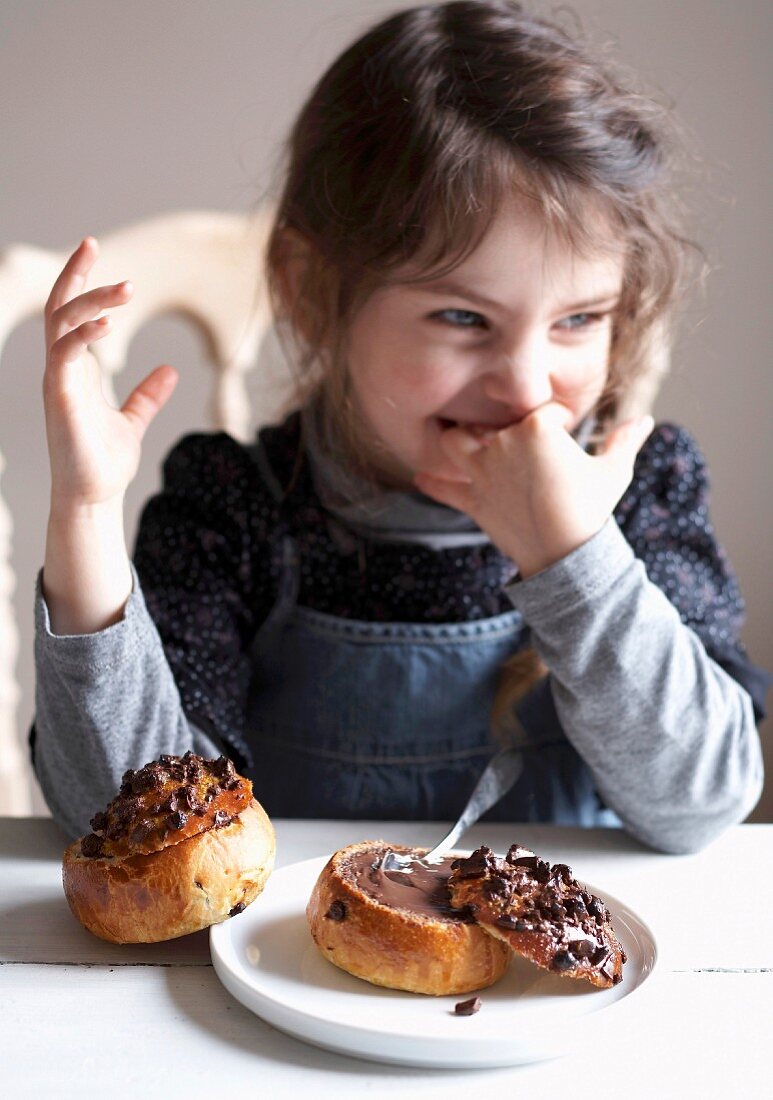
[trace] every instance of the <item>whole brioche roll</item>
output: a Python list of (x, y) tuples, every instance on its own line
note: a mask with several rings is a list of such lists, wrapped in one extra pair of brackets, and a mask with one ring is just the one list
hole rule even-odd
[(387, 850), (419, 856), (426, 851), (390, 845), (381, 840), (360, 842), (337, 851), (323, 869), (315, 885), (306, 910), (311, 934), (319, 950), (335, 965), (353, 975), (380, 986), (433, 995), (457, 994), (488, 987), (504, 973), (511, 955), (507, 945), (490, 936), (468, 916), (451, 908), (447, 885), (452, 857), (438, 865), (428, 892), (405, 885), (405, 875), (388, 878), (386, 890), (392, 900), (385, 898), (384, 878), (377, 866)]
[(252, 795), (252, 783), (236, 773), (233, 762), (224, 757), (210, 761), (189, 752), (181, 757), (167, 755), (123, 776), (120, 791), (104, 811), (91, 819), (93, 832), (73, 842), (63, 854), (63, 888), (73, 914), (92, 933), (114, 943), (156, 942), (187, 935), (240, 913), (261, 892), (273, 868), (275, 853), (275, 831), (266, 813)]

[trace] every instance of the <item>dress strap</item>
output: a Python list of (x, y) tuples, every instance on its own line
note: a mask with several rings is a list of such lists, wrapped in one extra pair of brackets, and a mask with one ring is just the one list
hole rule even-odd
[[(274, 604), (259, 630), (258, 634), (276, 627), (289, 618), (296, 606), (300, 585), (300, 551), (296, 540), (289, 532), (282, 536), (281, 547), (281, 570), (277, 596)], [(277, 503), (282, 504), (285, 499), (285, 492), (275, 474), (262, 442), (259, 437), (251, 449), (252, 456), (266, 485)]]

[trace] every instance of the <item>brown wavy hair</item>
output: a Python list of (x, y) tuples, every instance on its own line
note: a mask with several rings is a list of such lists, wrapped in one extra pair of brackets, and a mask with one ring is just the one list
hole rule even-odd
[[(625, 416), (648, 407), (667, 365), (673, 315), (686, 284), (691, 251), (701, 252), (685, 238), (673, 176), (680, 144), (670, 111), (632, 89), (575, 34), (509, 0), (457, 0), (407, 9), (387, 18), (354, 42), (332, 65), (315, 86), (290, 133), (284, 182), (267, 248), (267, 274), (280, 331), (291, 343), (297, 383), (296, 404), (319, 392), (331, 437), (340, 441), (342, 459), (367, 476), (346, 370), (346, 341), (350, 321), (373, 290), (391, 281), (426, 278), (450, 271), (476, 248), (505, 200), (515, 195), (535, 202), (548, 228), (584, 254), (617, 247), (625, 253), (623, 294), (613, 322), (608, 379), (596, 410), (598, 441)], [(530, 648), (506, 662), (491, 719), (502, 730), (513, 716), (514, 702), (546, 671)], [(302, 243), (303, 274), (290, 297), (284, 275), (295, 254)]]

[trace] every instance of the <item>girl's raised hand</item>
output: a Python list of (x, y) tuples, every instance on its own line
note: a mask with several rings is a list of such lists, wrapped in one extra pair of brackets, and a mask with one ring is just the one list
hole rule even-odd
[(413, 480), (421, 492), (472, 517), (502, 551), (515, 561), (523, 578), (545, 569), (581, 545), (601, 529), (631, 481), (635, 456), (654, 427), (650, 415), (622, 424), (609, 435), (602, 453), (589, 456), (570, 435), (571, 413), (559, 402), (548, 402), (508, 428), (479, 435), (458, 427), (443, 432), (441, 444), (449, 463), (442, 469), (418, 472)]
[(103, 396), (99, 366), (86, 348), (111, 330), (110, 316), (100, 316), (103, 310), (124, 304), (132, 295), (131, 283), (125, 282), (80, 293), (98, 254), (97, 240), (87, 237), (69, 258), (54, 285), (45, 308), (46, 367), (43, 386), (47, 438), (52, 475), (51, 513), (72, 514), (84, 508), (120, 501), (139, 466), (141, 442), (148, 425), (170, 397), (179, 376), (171, 366), (159, 366), (140, 382), (119, 410), (112, 407)]

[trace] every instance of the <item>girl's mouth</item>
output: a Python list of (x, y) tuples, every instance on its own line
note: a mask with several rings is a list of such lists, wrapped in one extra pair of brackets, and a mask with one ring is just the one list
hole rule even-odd
[(444, 431), (455, 428), (460, 428), (469, 432), (475, 435), (492, 434), (501, 431), (510, 426), (510, 424), (502, 425), (487, 424), (476, 422), (461, 421), (443, 417), (436, 417), (440, 430)]

